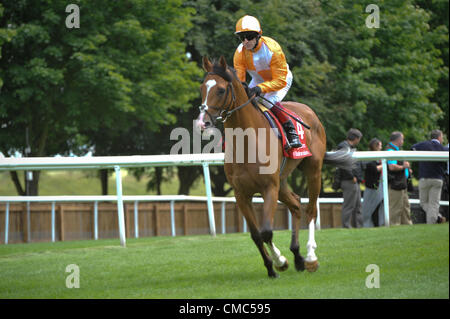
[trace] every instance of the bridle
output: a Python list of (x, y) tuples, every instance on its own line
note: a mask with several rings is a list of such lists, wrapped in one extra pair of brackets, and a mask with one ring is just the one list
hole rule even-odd
[[(256, 96), (251, 97), (248, 101), (238, 107), (232, 108), (236, 101), (235, 91), (231, 81), (227, 81), (221, 74), (210, 72), (206, 75), (217, 75), (224, 79), (228, 83), (224, 100), (219, 110), (220, 110), (219, 115), (213, 117), (207, 110), (207, 105), (203, 104), (199, 107), (200, 112), (204, 112), (208, 115), (212, 122), (215, 128), (217, 121), (221, 121), (223, 123), (235, 112), (239, 110), (249, 104)], [(226, 106), (228, 98), (231, 91), (231, 102)]]

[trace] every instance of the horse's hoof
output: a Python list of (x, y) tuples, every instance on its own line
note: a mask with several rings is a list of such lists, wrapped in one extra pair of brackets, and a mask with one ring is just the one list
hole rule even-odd
[(289, 264), (287, 260), (286, 260), (284, 264), (281, 266), (275, 266), (275, 269), (278, 271), (282, 272), (287, 270), (289, 266)]
[(305, 263), (303, 262), (299, 263), (296, 263), (295, 266), (296, 270), (299, 271), (303, 272), (305, 269)]
[(269, 278), (274, 279), (279, 278), (279, 274), (278, 274), (275, 272), (271, 273), (268, 274)]
[(315, 272), (319, 268), (319, 264), (317, 260), (309, 262), (307, 261), (304, 262), (305, 267), (308, 272)]
[(302, 271), (302, 273), (305, 269), (305, 266), (304, 259), (299, 256), (298, 258), (296, 255), (295, 260), (295, 267), (296, 271)]

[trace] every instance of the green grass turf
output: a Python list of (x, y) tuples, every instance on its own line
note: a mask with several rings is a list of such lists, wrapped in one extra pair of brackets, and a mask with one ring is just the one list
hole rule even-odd
[[(128, 239), (126, 248), (120, 247), (118, 239), (110, 240), (0, 245), (0, 298), (296, 298), (449, 298), (449, 223), (442, 225), (419, 225), (364, 229), (327, 229), (316, 232), (317, 250), (320, 266), (316, 273), (294, 271), (292, 255), (289, 250), (290, 231), (274, 231), (274, 242), (291, 263), (289, 269), (277, 279), (269, 279), (261, 258), (248, 233), (242, 233), (212, 236), (159, 237)], [(80, 270), (80, 288), (66, 288), (66, 266), (70, 264), (77, 264)], [(368, 274), (365, 267), (370, 264), (377, 264), (380, 270), (380, 288), (367, 288), (365, 284)], [(308, 231), (301, 230), (301, 252), (304, 256)]]

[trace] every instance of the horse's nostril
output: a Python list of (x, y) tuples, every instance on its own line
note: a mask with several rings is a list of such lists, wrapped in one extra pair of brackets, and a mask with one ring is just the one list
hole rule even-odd
[(205, 126), (203, 127), (207, 128), (211, 126), (211, 122), (205, 122)]

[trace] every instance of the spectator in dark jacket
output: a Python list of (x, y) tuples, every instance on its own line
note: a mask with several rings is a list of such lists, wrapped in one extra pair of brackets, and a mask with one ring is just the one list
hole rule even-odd
[[(340, 187), (343, 191), (344, 202), (342, 208), (342, 224), (344, 228), (362, 227), (361, 202), (361, 197), (360, 184), (363, 180), (363, 176), (361, 162), (357, 161), (351, 170), (338, 169), (336, 173), (340, 180)], [(357, 129), (352, 128), (348, 131), (346, 139), (337, 146), (337, 150), (347, 150), (350, 152), (354, 152), (362, 137), (362, 133)]]
[[(422, 162), (419, 162), (419, 193), (420, 205), (426, 213), (426, 218), (427, 224), (431, 224), (445, 222), (445, 218), (439, 212), (439, 202), (441, 195), (445, 171), (447, 167), (445, 162), (426, 161)], [(430, 135), (431, 139), (429, 140), (418, 143), (412, 146), (412, 150), (423, 151), (448, 151), (448, 149), (442, 145), (443, 139), (443, 133), (439, 130), (433, 130)]]
[[(409, 161), (393, 160), (387, 161), (388, 167), (388, 188), (390, 225), (398, 225), (403, 224), (412, 225), (410, 206), (407, 190), (407, 179), (411, 173)], [(396, 131), (391, 133), (390, 140), (386, 148), (387, 151), (399, 151), (403, 145), (404, 141), (404, 135), (400, 132)]]
[[(374, 213), (378, 211), (378, 226), (384, 225), (384, 209), (383, 200), (382, 183), (380, 182), (380, 178), (382, 167), (381, 160), (366, 162), (364, 173), (364, 179), (365, 185), (364, 198), (362, 206), (363, 223), (364, 227), (373, 227), (374, 225), (372, 218)], [(382, 147), (382, 142), (377, 138), (373, 138), (369, 143), (369, 147), (370, 151), (381, 151)]]

